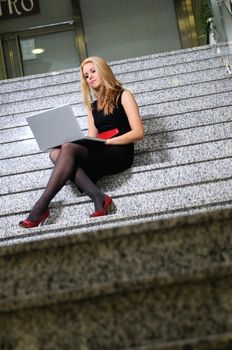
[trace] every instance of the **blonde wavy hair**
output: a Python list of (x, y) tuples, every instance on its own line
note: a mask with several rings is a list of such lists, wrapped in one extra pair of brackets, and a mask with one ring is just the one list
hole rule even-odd
[[(92, 56), (85, 59), (82, 63), (80, 69), (81, 89), (83, 96), (84, 103), (87, 107), (91, 109), (91, 105), (94, 100), (97, 99), (97, 106), (98, 110), (103, 110), (105, 115), (111, 113), (115, 107), (120, 93), (123, 89), (122, 84), (117, 80), (110, 67), (105, 60), (101, 58), (96, 56)], [(83, 70), (84, 66), (88, 63), (93, 63), (94, 67), (100, 78), (102, 83), (98, 91), (89, 86), (84, 75)]]

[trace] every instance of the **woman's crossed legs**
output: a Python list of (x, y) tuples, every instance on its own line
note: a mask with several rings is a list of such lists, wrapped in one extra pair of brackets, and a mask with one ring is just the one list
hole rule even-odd
[(93, 200), (96, 211), (102, 209), (105, 201), (106, 195), (98, 189), (86, 174), (81, 167), (82, 162), (87, 160), (89, 155), (88, 147), (72, 143), (63, 144), (60, 149), (55, 149), (50, 153), (50, 157), (54, 164), (55, 164), (52, 173), (43, 193), (32, 209), (29, 215), (28, 220), (34, 221), (38, 220), (48, 207), (50, 202), (66, 183), (70, 179), (84, 192)]

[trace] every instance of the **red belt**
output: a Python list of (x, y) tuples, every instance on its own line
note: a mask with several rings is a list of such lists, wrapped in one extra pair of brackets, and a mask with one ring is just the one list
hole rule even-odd
[(118, 128), (114, 128), (116, 129), (109, 130), (98, 134), (97, 137), (103, 139), (105, 139), (106, 140), (111, 138), (118, 134), (119, 134), (119, 130)]

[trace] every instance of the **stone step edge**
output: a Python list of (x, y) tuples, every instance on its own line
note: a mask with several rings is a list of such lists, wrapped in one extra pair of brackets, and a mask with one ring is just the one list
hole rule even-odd
[[(150, 124), (147, 123), (151, 122), (157, 118), (145, 119), (143, 119), (144, 123), (144, 129), (145, 128), (148, 127), (148, 129), (147, 133), (145, 133), (145, 137), (149, 136), (166, 134), (173, 133), (181, 131), (190, 130), (205, 127), (215, 126), (223, 124), (228, 124), (232, 123), (232, 116), (231, 119), (228, 119), (214, 122), (210, 123), (205, 123), (194, 125), (181, 127), (177, 127), (169, 130), (165, 130), (155, 131), (151, 130), (148, 126)], [(34, 140), (36, 138), (32, 137), (17, 139), (16, 139), (8, 141), (0, 142), (0, 145), (12, 144), (12, 143), (24, 141)], [(30, 130), (28, 125), (22, 126), (21, 124), (20, 126), (11, 128), (9, 129), (13, 131), (14, 129), (18, 130), (20, 128), (27, 128)], [(86, 127), (81, 130), (85, 133), (87, 132), (87, 131)], [(2, 130), (4, 130), (5, 129), (0, 129), (0, 134)], [(145, 125), (145, 124), (149, 124), (148, 125)]]
[[(106, 184), (109, 177), (112, 180), (129, 175), (131, 176), (142, 173), (142, 174), (149, 173), (154, 173), (154, 176), (156, 176), (156, 171), (165, 171), (168, 169), (173, 169), (182, 168), (186, 169), (193, 166), (201, 164), (206, 164), (211, 163), (211, 164), (219, 161), (230, 160), (232, 159), (232, 154), (231, 156), (221, 157), (199, 161), (187, 162), (184, 164), (179, 164), (177, 165), (171, 164), (164, 166), (159, 166), (159, 167), (155, 164), (133, 167), (121, 173), (106, 177), (103, 178), (103, 185), (105, 189), (104, 182), (106, 182)], [(35, 187), (36, 186), (23, 190), (18, 190), (10, 193), (6, 192), (5, 193), (1, 193), (1, 197), (9, 197), (9, 198), (13, 195), (20, 194), (24, 194), (29, 192), (40, 191), (43, 187), (39, 186)], [(26, 172), (25, 173), (0, 176), (0, 178), (5, 177), (10, 181), (12, 181), (11, 177), (17, 177), (17, 180), (13, 181), (20, 181), (20, 175), (25, 175), (30, 172)], [(228, 178), (223, 177), (212, 180), (204, 180), (203, 183), (208, 183), (208, 181), (223, 181)], [(153, 191), (155, 191), (174, 188), (174, 186), (171, 187), (167, 186), (165, 187), (161, 187)], [(174, 185), (178, 187), (190, 186), (190, 183), (186, 184)], [(35, 170), (29, 173), (36, 173), (43, 172), (42, 170)], [(69, 183), (63, 187), (69, 186), (73, 186)], [(99, 186), (103, 187), (102, 184), (99, 180)], [(114, 196), (118, 193), (114, 191), (112, 194), (112, 196), (114, 192)], [(48, 172), (53, 167), (46, 169)], [(199, 183), (198, 182), (194, 183), (194, 185)], [(84, 196), (79, 197), (83, 198)], [(131, 179), (127, 180), (130, 181)], [(0, 216), (1, 218), (1, 213)]]
[[(188, 117), (188, 115), (204, 112), (210, 111), (214, 110), (215, 111), (225, 108), (226, 109), (232, 109), (232, 105), (230, 104), (225, 104), (225, 105), (210, 107), (203, 108), (198, 110), (194, 110), (185, 112), (179, 112), (171, 114), (165, 115), (155, 115), (151, 117), (151, 115), (150, 114), (146, 114), (140, 113), (142, 120), (142, 121), (146, 122), (163, 119), (170, 118), (174, 118), (177, 116), (186, 115), (186, 120)], [(2, 130), (7, 130), (16, 129), (27, 126), (29, 125), (26, 123), (22, 124), (11, 127), (4, 127), (0, 128), (0, 132)], [(82, 114), (84, 115), (75, 115), (75, 117), (79, 119), (84, 118), (86, 119), (86, 114)], [(11, 115), (3, 116), (4, 115), (0, 116), (0, 120), (1, 122), (1, 118), (11, 118), (15, 116), (15, 115)], [(153, 105), (145, 105), (138, 107), (141, 108), (146, 108), (146, 106), (150, 106), (154, 105), (155, 108), (156, 104), (151, 104)], [(24, 117), (25, 113), (26, 112), (21, 112), (16, 115), (19, 117), (22, 113), (22, 118)], [(43, 111), (45, 110), (38, 110), (38, 113)], [(86, 129), (81, 129), (84, 130)]]
[[(228, 94), (229, 90), (227, 91), (222, 91), (218, 93), (211, 93), (206, 95), (202, 95), (191, 97), (187, 97), (179, 99), (174, 100), (170, 100), (153, 103), (142, 104), (138, 104), (139, 109), (140, 108), (145, 108), (158, 105), (161, 105), (165, 103), (170, 103), (182, 100), (188, 100), (186, 99), (193, 100), (199, 97), (212, 96), (212, 99), (214, 96), (212, 95), (216, 95), (218, 97), (225, 94)], [(226, 105), (224, 101), (223, 104), (219, 106), (208, 107), (204, 108), (191, 110), (192, 111), (179, 112), (171, 114), (166, 114), (158, 116), (159, 118), (178, 115), (189, 113), (193, 113), (198, 111), (202, 111), (212, 109), (227, 107), (231, 107), (231, 103), (227, 104)], [(44, 109), (21, 111), (21, 112), (6, 114), (2, 114), (0, 115), (0, 119), (2, 118), (11, 117), (15, 115), (20, 116), (22, 113), (22, 115), (42, 112), (46, 110), (48, 110), (53, 107), (49, 107), (45, 109)], [(82, 106), (82, 102), (78, 103), (74, 103), (76, 104), (70, 103), (70, 105), (74, 108), (78, 108), (80, 104)], [(86, 115), (87, 114), (83, 114), (79, 115), (74, 115), (77, 117), (85, 117)]]
[[(155, 105), (158, 105), (174, 103), (180, 101), (180, 102), (188, 100), (193, 101), (197, 98), (201, 98), (208, 97), (214, 101), (215, 101), (215, 97), (218, 101), (218, 99), (231, 92), (232, 90), (228, 89), (226, 91), (214, 92), (206, 93), (194, 96), (180, 97), (170, 100), (159, 101), (155, 103)], [(17, 114), (17, 115), (25, 113), (29, 113), (34, 114), (42, 110), (40, 109), (34, 109), (32, 110), (25, 110), (15, 113), (10, 112), (12, 113), (6, 112), (9, 114), (1, 114), (0, 117), (6, 117), (11, 116)], [(138, 104), (138, 108), (153, 106), (154, 102), (150, 103), (143, 104), (139, 103)], [(75, 103), (75, 106), (73, 103), (69, 103), (72, 107), (77, 108), (80, 106), (82, 109), (83, 103), (81, 102), (77, 103)], [(54, 108), (54, 104), (52, 108), (50, 105), (46, 110), (53, 108)], [(136, 99), (136, 95), (140, 95), (142, 94), (134, 93)], [(150, 93), (151, 95), (153, 91), (149, 91), (149, 95)], [(144, 96), (148, 92), (143, 92)], [(54, 97), (55, 99), (55, 96), (51, 96)], [(218, 107), (218, 106), (219, 105), (215, 106)], [(193, 110), (196, 111), (198, 110)]]
[[(179, 145), (175, 145), (173, 144), (168, 147), (163, 147), (151, 149), (151, 148), (145, 150), (139, 151), (135, 151), (135, 155), (137, 156), (152, 152), (156, 152), (167, 151), (167, 150), (183, 148), (193, 146), (205, 144), (210, 143), (208, 144), (220, 141), (227, 141), (232, 139), (231, 137), (227, 137), (225, 138), (216, 139), (201, 141), (202, 142), (188, 143)], [(15, 159), (30, 156), (34, 156), (43, 154), (46, 152), (39, 151), (37, 152), (20, 155), (8, 157), (0, 158), (0, 163), (2, 159), (3, 160), (5, 161), (9, 159)]]
[[(212, 220), (225, 222), (231, 220), (232, 216), (232, 201), (229, 201), (226, 207), (221, 208), (218, 204), (207, 206), (201, 205), (205, 210), (200, 210), (194, 207), (190, 213), (189, 210), (182, 212), (173, 209), (171, 213), (163, 215), (158, 215), (154, 213), (146, 213), (141, 216), (121, 217), (117, 222), (117, 226), (114, 226), (115, 220), (109, 216), (105, 218), (103, 223), (100, 218), (94, 221), (88, 218), (82, 223), (78, 225), (72, 226), (68, 224), (54, 224), (30, 229), (30, 232), (17, 228), (13, 232), (16, 235), (3, 238), (0, 238), (0, 256), (17, 253), (29, 250), (45, 249), (51, 246), (53, 247), (65, 245), (73, 242), (88, 242), (93, 240), (103, 240), (107, 238), (123, 235), (129, 235), (133, 233), (139, 234), (147, 229), (147, 227), (152, 227), (152, 231), (155, 232), (161, 229), (171, 229), (176, 226), (185, 224), (190, 226), (196, 223), (203, 224), (208, 220), (211, 222)], [(172, 215), (175, 211), (178, 215)]]
[[(170, 51), (161, 53), (157, 53), (148, 55), (141, 56), (133, 58), (119, 60), (115, 61), (111, 61), (111, 63), (120, 64), (125, 62), (125, 63), (133, 61), (139, 61), (142, 59), (149, 59), (149, 57), (155, 58), (166, 57), (183, 54), (184, 53), (188, 53), (200, 51), (205, 51), (209, 50), (210, 51), (227, 48), (231, 47), (230, 42), (222, 42), (216, 44), (210, 45), (210, 44), (194, 47)], [(215, 54), (220, 57), (218, 53)]]
[[(167, 134), (174, 133), (180, 131), (190, 130), (204, 127), (213, 126), (232, 123), (232, 118), (228, 116), (226, 120), (222, 120), (210, 123), (204, 123), (188, 126), (178, 127), (168, 130), (162, 130), (154, 131), (149, 128), (145, 135), (145, 137), (150, 137), (148, 136)], [(17, 142), (27, 141), (31, 140), (35, 140), (35, 137), (27, 137), (25, 138), (17, 139), (8, 141), (0, 142), (0, 145), (5, 145)], [(144, 128), (148, 127), (149, 123), (150, 123), (159, 118), (153, 118), (155, 119), (149, 118), (151, 119), (144, 119)], [(21, 128), (26, 128), (30, 130), (28, 125), (19, 125), (21, 126), (16, 126), (12, 128), (9, 130)], [(85, 134), (87, 132), (87, 128), (82, 128), (82, 130)], [(0, 133), (1, 131), (5, 129), (1, 129), (0, 128)]]
[[(230, 81), (232, 77), (226, 77), (220, 78), (218, 79), (208, 80), (197, 82), (181, 85), (156, 89), (151, 90), (139, 91), (134, 92), (134, 96), (149, 93), (157, 93), (155, 92), (170, 90), (182, 88), (184, 87), (202, 85), (200, 84), (206, 83), (210, 84), (213, 83), (215, 84), (219, 82), (223, 82), (226, 80)], [(30, 103), (35, 100), (37, 101), (38, 97), (35, 97), (27, 99), (22, 99), (19, 101), (11, 102), (13, 101), (5, 102), (7, 103), (2, 102), (1, 104), (3, 107), (6, 106), (15, 104), (19, 103), (23, 103), (27, 102)], [(39, 97), (42, 100), (43, 100), (55, 97), (59, 97), (68, 95), (70, 94), (66, 92), (62, 92), (54, 95), (43, 96)], [(217, 92), (212, 93), (212, 92), (206, 94), (194, 96), (194, 97), (207, 96), (212, 94), (216, 94), (225, 92), (224, 89), (223, 91)], [(190, 98), (188, 97), (182, 97), (184, 98), (179, 98), (171, 100), (167, 100), (170, 101), (177, 101), (175, 100)], [(75, 90), (71, 92), (72, 94), (79, 93), (80, 93), (80, 90)], [(77, 102), (78, 105), (82, 105), (84, 101), (79, 101), (81, 102)], [(232, 90), (228, 88), (227, 92)], [(148, 79), (149, 81), (152, 79)], [(165, 101), (160, 102), (161, 103)], [(142, 80), (145, 81), (147, 80)]]
[[(72, 68), (71, 71), (64, 71), (54, 72), (49, 75), (47, 74), (49, 73), (45, 73), (45, 78), (48, 77), (52, 76), (63, 75), (72, 73), (78, 73), (78, 68), (74, 68), (74, 72)], [(202, 68), (204, 69), (203, 70), (208, 69), (220, 68), (225, 69), (225, 76), (228, 73), (224, 64), (221, 59), (221, 63), (213, 68)], [(42, 77), (34, 75), (29, 77), (31, 78), (29, 80), (28, 76), (26, 76), (22, 78), (23, 80), (21, 81), (27, 81), (34, 80), (38, 78), (39, 79), (44, 78), (41, 76)], [(203, 59), (197, 59), (188, 61), (184, 61), (185, 64), (196, 62), (205, 61), (207, 61), (209, 58), (201, 58)], [(129, 70), (131, 71), (115, 73), (118, 75), (128, 74), (137, 72), (137, 70)], [(180, 63), (178, 62), (171, 64), (173, 63), (168, 64), (169, 67), (183, 64), (183, 62)], [(219, 59), (222, 57), (221, 56), (217, 54), (216, 56), (211, 56), (210, 59)], [(159, 66), (154, 66), (153, 69), (160, 69), (164, 68), (164, 64)], [(14, 92), (21, 91), (25, 91), (25, 89), (21, 89), (17, 90), (12, 91)], [(143, 68), (145, 69), (140, 69), (140, 71), (147, 70), (147, 68)], [(12, 84), (15, 80), (17, 83), (17, 78), (11, 82)], [(10, 82), (8, 81), (4, 81), (2, 82), (8, 83)], [(34, 88), (41, 88), (41, 86), (38, 86)], [(78, 79), (71, 82), (73, 82), (77, 81), (78, 83)], [(197, 71), (201, 71), (202, 69), (198, 69)], [(176, 75), (178, 73), (171, 75), (172, 76)], [(8, 93), (7, 91), (2, 94)], [(146, 59), (149, 60), (149, 57)], [(180, 73), (178, 74), (182, 74), (184, 73)], [(167, 78), (167, 75), (163, 75), (166, 76)]]
[(182, 350), (186, 349), (197, 350), (202, 350), (207, 348), (209, 350), (216, 350), (220, 349), (220, 350), (224, 349), (224, 350), (228, 349), (232, 342), (232, 333), (223, 333), (221, 334), (206, 335), (201, 337), (189, 338), (175, 341), (161, 342), (156, 340), (150, 341), (146, 345), (127, 348), (120, 350)]
[[(221, 262), (218, 264), (211, 265), (205, 268), (190, 272), (178, 273), (171, 278), (165, 274), (153, 277), (141, 278), (131, 281), (123, 281), (117, 282), (117, 285), (107, 282), (92, 284), (89, 286), (87, 291), (80, 288), (68, 288), (60, 290), (56, 290), (51, 292), (41, 292), (37, 295), (28, 296), (22, 295), (15, 298), (10, 298), (0, 302), (0, 310), (5, 311), (15, 309), (19, 307), (24, 308), (35, 306), (47, 305), (72, 300), (79, 300), (101, 296), (106, 296), (118, 293), (118, 286), (120, 283), (120, 291), (127, 291), (144, 290), (144, 284), (146, 285), (145, 289), (149, 289), (154, 286), (159, 288), (165, 286), (187, 283), (190, 281), (202, 281), (211, 279), (215, 280), (215, 276), (226, 277), (232, 275), (232, 264), (227, 262)], [(101, 240), (112, 239), (120, 237), (123, 238), (129, 235), (134, 235), (143, 234), (147, 232), (154, 232), (153, 226), (153, 222), (144, 224), (142, 231), (139, 224), (125, 227), (120, 227), (98, 231), (98, 236)], [(199, 226), (199, 223), (214, 222), (222, 222), (228, 226), (231, 222), (231, 209), (230, 212), (230, 218), (225, 219), (226, 215), (221, 212), (219, 217), (213, 212), (199, 216), (199, 214), (191, 217), (191, 225)], [(67, 242), (57, 242), (47, 241), (45, 246), (40, 244), (40, 247), (34, 243), (34, 249), (27, 249), (30, 247), (24, 245), (24, 252), (31, 254), (36, 250), (51, 248), (50, 244), (59, 243), (55, 246), (60, 246), (74, 244), (81, 244), (88, 241), (84, 240), (76, 239), (78, 235), (72, 240), (66, 234)], [(170, 233), (172, 228), (176, 228), (177, 224), (188, 227), (188, 216), (182, 216), (172, 222), (172, 227), (169, 222), (168, 230)], [(155, 230), (164, 231), (165, 224), (160, 224), (160, 228)], [(6, 255), (16, 254), (13, 250)]]
[[(70, 82), (63, 82), (55, 83), (55, 81), (52, 85), (51, 83), (44, 86), (31, 87), (30, 90), (38, 90), (52, 87), (62, 85), (62, 86), (67, 85), (71, 83), (74, 84), (74, 83), (79, 84), (80, 80), (76, 79), (78, 80), (73, 80)], [(200, 73), (206, 71), (212, 71), (216, 69), (220, 69), (222, 70), (225, 68), (221, 65), (218, 65), (211, 68), (205, 68), (194, 70), (187, 72), (187, 74), (196, 73)], [(186, 72), (177, 72), (175, 73), (166, 75), (166, 74), (153, 77), (153, 80), (160, 80), (163, 78), (172, 78), (176, 76), (185, 75), (186, 75)], [(130, 85), (137, 83), (144, 82), (152, 80), (152, 78), (148, 78), (144, 79), (141, 79), (143, 78), (132, 81), (124, 81), (123, 79), (123, 86)], [(25, 92), (29, 89), (28, 88), (24, 88), (26, 89), (14, 90), (12, 92), (13, 94)], [(218, 79), (209, 78), (211, 79), (206, 80), (202, 80), (202, 82), (208, 82), (215, 81)], [(230, 77), (225, 72), (221, 79), (226, 79)], [(0, 94), (0, 96), (8, 95), (11, 93), (7, 91)], [(134, 73), (134, 71), (132, 71), (125, 73), (117, 74), (117, 76), (120, 75)], [(5, 103), (3, 101), (3, 104), (12, 103), (17, 101), (9, 101)], [(141, 69), (140, 72), (147, 71), (148, 71), (148, 68), (144, 69)], [(184, 84), (177, 85), (180, 86), (191, 85), (186, 83)], [(80, 88), (73, 91), (76, 92), (80, 92)], [(162, 88), (157, 88), (157, 92), (158, 91), (162, 90)], [(155, 67), (151, 69), (162, 68), (160, 67)], [(173, 64), (174, 67), (178, 64)], [(191, 84), (197, 84), (195, 83), (197, 82), (193, 83)], [(17, 100), (18, 102), (21, 100)], [(181, 64), (183, 63), (178, 63)], [(31, 99), (26, 99), (29, 100)]]
[[(157, 165), (155, 164), (147, 164), (143, 166), (137, 165), (139, 166), (133, 166), (129, 169), (121, 173), (113, 175), (111, 176), (122, 176), (127, 173), (134, 174), (147, 171), (154, 170), (162, 169), (164, 167), (157, 167)], [(27, 171), (11, 174), (7, 174), (1, 175), (0, 173), (0, 178), (23, 175), (33, 173), (50, 170), (54, 167), (53, 166), (52, 163), (50, 167), (49, 167)], [(206, 160), (205, 162), (211, 161), (215, 160), (223, 160), (232, 157), (232, 153), (231, 156), (222, 157), (213, 159)], [(172, 168), (176, 166), (171, 164), (169, 166), (165, 166), (164, 169), (168, 168)], [(204, 163), (203, 162), (205, 161), (200, 161), (198, 162), (193, 162), (192, 164)], [(192, 163), (186, 163), (186, 165), (192, 165), (190, 164)]]
[[(232, 107), (231, 103), (228, 104), (210, 107), (204, 107), (203, 105), (201, 109), (183, 112), (179, 112), (161, 115), (156, 115), (152, 116), (152, 119), (149, 114), (147, 119), (146, 117), (148, 113), (143, 111), (141, 114), (144, 119), (144, 120), (157, 119), (171, 117), (175, 117), (176, 115), (189, 114), (190, 114), (203, 111), (212, 110), (223, 108), (232, 108)], [(50, 106), (49, 108), (41, 109), (35, 110), (37, 111), (32, 110), (5, 115), (0, 115), (0, 121), (4, 118), (21, 117), (25, 117), (34, 112), (34, 113), (38, 113), (43, 112), (50, 109)], [(79, 107), (82, 103), (70, 103), (70, 104), (74, 109), (74, 113), (76, 118), (86, 118), (86, 113), (82, 114), (76, 114), (76, 113), (75, 109)], [(167, 101), (163, 101), (159, 102), (146, 104), (142, 104), (138, 105), (139, 108), (144, 109), (145, 109), (152, 106), (154, 107), (158, 104), (167, 103), (165, 102)], [(228, 93), (228, 91), (222, 91), (219, 93), (213, 93), (217, 95)], [(172, 102), (172, 100), (168, 100), (167, 102)], [(4, 129), (6, 128), (2, 128), (0, 129)], [(198, 96), (201, 97), (202, 95)]]
[[(146, 134), (146, 139), (144, 143), (135, 147), (135, 155), (137, 156), (143, 154), (148, 151), (154, 151), (152, 152), (163, 150), (167, 150), (175, 148), (179, 148), (185, 146), (191, 146), (199, 144), (210, 143), (219, 141), (224, 140), (228, 140), (232, 138), (229, 136), (218, 139), (209, 139), (201, 141), (193, 142), (189, 143), (189, 139), (186, 139), (184, 145), (180, 139), (174, 142), (167, 142), (165, 147), (162, 145), (152, 145), (149, 141), (154, 135), (158, 135), (175, 134), (176, 130), (174, 131), (170, 131)], [(18, 145), (26, 141), (30, 141), (32, 146), (36, 147), (36, 151), (37, 149), (36, 142), (34, 138), (27, 138), (25, 139), (21, 139), (2, 143), (2, 146), (18, 144)], [(0, 157), (0, 161), (3, 160), (17, 158), (24, 156), (26, 156), (46, 153), (39, 150), (36, 152), (28, 153), (24, 153), (21, 155), (12, 155), (4, 157)], [(232, 122), (231, 120), (227, 122), (217, 123), (209, 125), (210, 128), (212, 125), (212, 130), (215, 130), (215, 126), (224, 124), (229, 126)], [(190, 130), (202, 128), (202, 126), (197, 127), (193, 127), (185, 129), (186, 130)], [(180, 132), (184, 131), (184, 130), (180, 130)], [(30, 152), (30, 150), (27, 151)]]
[[(45, 170), (51, 169), (52, 165), (49, 159), (48, 153), (39, 152), (41, 153), (35, 153), (26, 155), (16, 156), (9, 158), (7, 158), (0, 160), (1, 165), (1, 161), (6, 164), (6, 162), (14, 160), (19, 162), (22, 157), (26, 162), (28, 158), (35, 157), (42, 157), (42, 158), (46, 157), (47, 166), (41, 168), (29, 169), (31, 170), (26, 169), (23, 171), (15, 172), (9, 173), (11, 172), (6, 172), (0, 176), (1, 177), (12, 175), (17, 175), (21, 173), (24, 174), (36, 171)], [(140, 167), (140, 165), (142, 169), (145, 166), (151, 166), (151, 163), (141, 164), (139, 163), (140, 158), (146, 158), (147, 155), (154, 155), (158, 153), (162, 153), (162, 151), (167, 151), (164, 149), (157, 149), (155, 150), (145, 150), (142, 152), (135, 152), (135, 157), (134, 164), (131, 169)], [(170, 147), (167, 149), (172, 151), (176, 149), (177, 151), (182, 148), (190, 147), (192, 148), (199, 147), (203, 145), (208, 145), (209, 147), (213, 143), (226, 143), (232, 141), (232, 137), (221, 139), (218, 140), (208, 141), (201, 142), (190, 146), (183, 145), (178, 147)], [(172, 166), (185, 165), (189, 162), (189, 158), (182, 163), (181, 164), (180, 160), (176, 161), (174, 159), (169, 162), (157, 162), (153, 165), (158, 169), (168, 166)], [(198, 162), (211, 160), (216, 159), (214, 160), (219, 160), (228, 157), (230, 158), (232, 153), (228, 155), (223, 157), (217, 157), (205, 158), (201, 159), (195, 158), (194, 162)], [(189, 151), (191, 154), (191, 149)], [(192, 159), (190, 163), (192, 163)]]
[[(66, 81), (50, 82), (46, 82), (46, 85), (38, 85), (30, 86), (30, 81), (35, 80), (37, 78), (31, 79), (25, 80), (25, 84), (28, 83), (28, 86), (18, 87), (16, 85), (14, 90), (6, 91), (1, 92), (0, 95), (4, 96), (4, 95), (12, 93), (13, 94), (25, 92), (29, 89), (32, 90), (37, 90), (43, 89), (47, 87), (50, 88), (58, 85), (75, 84), (79, 85), (81, 80), (77, 78), (75, 79), (71, 79)], [(220, 70), (222, 75), (225, 77), (230, 76), (226, 70), (226, 67), (221, 63), (215, 62), (215, 66), (203, 66), (196, 69), (194, 67), (190, 70), (183, 72), (181, 70), (174, 73), (168, 72), (169, 73), (164, 72), (160, 74), (156, 77), (153, 78), (156, 80), (160, 80), (161, 78), (165, 78), (179, 76), (184, 74), (199, 73), (209, 70), (212, 71), (215, 69)], [(131, 74), (132, 75), (137, 73), (137, 70), (131, 70), (129, 71), (115, 73), (121, 82), (122, 81), (123, 85), (128, 85), (134, 83), (132, 82), (139, 83), (145, 80), (140, 78), (140, 79), (134, 81), (128, 80), (130, 81), (124, 80), (123, 75), (127, 75)], [(159, 70), (163, 69), (165, 72), (165, 66), (155, 66), (150, 68), (153, 70)], [(174, 63), (168, 65), (169, 68), (173, 66), (174, 67), (184, 64), (182, 63)], [(144, 72), (150, 69), (145, 67), (146, 68), (140, 68), (139, 72)], [(188, 62), (184, 62), (185, 65), (192, 64), (195, 62), (193, 60)], [(196, 60), (196, 62), (201, 61), (207, 61), (208, 59)], [(221, 59), (218, 57), (212, 57), (211, 59), (215, 58), (216, 60)], [(67, 73), (60, 71), (64, 75), (69, 73)], [(38, 77), (39, 80), (43, 78)], [(14, 81), (10, 84), (13, 85)], [(146, 80), (150, 80), (147, 77)], [(1, 86), (1, 80), (0, 82), (0, 88)], [(211, 79), (206, 81), (212, 80)]]
[[(170, 191), (174, 191), (180, 189), (186, 188), (190, 188), (202, 186), (228, 182), (232, 180), (232, 176), (229, 176), (218, 179), (214, 179), (195, 182), (177, 185), (163, 187), (155, 189), (151, 189), (142, 191), (135, 191), (125, 194), (118, 194), (114, 190), (107, 193), (112, 197), (113, 201), (117, 201), (118, 198), (123, 198), (127, 199), (132, 197), (136, 195), (153, 194), (158, 193), (164, 193)], [(232, 202), (227, 200), (225, 201), (220, 199), (216, 202), (209, 201), (202, 204), (198, 204), (195, 206), (190, 205), (190, 206), (179, 207), (178, 209), (167, 208), (165, 212), (159, 212), (158, 215), (162, 215), (173, 211), (178, 212), (187, 210), (190, 210), (195, 207), (205, 207), (217, 205), (225, 203), (229, 203)], [(80, 196), (70, 199), (62, 200), (62, 208), (66, 208), (66, 207), (83, 205), (87, 204), (91, 204), (91, 200), (85, 195)], [(13, 212), (10, 211), (9, 208), (1, 210), (0, 217), (1, 218), (11, 217), (15, 215), (27, 215), (30, 209), (29, 207), (25, 209), (19, 208), (14, 208)], [(55, 201), (55, 200), (51, 203), (50, 208), (51, 212), (59, 210), (60, 206), (60, 200)], [(115, 213), (111, 216), (102, 217), (98, 220), (110, 220), (111, 218), (115, 221), (120, 219), (120, 214)], [(85, 222), (90, 220), (90, 224), (93, 224), (93, 220), (86, 217)], [(130, 216), (127, 216), (123, 219), (127, 220)], [(10, 199), (11, 195), (10, 193), (7, 198)], [(26, 192), (36, 192), (33, 190), (32, 190)], [(51, 225), (60, 225), (58, 224), (48, 224)]]
[(194, 282), (199, 283), (208, 279), (215, 280), (216, 277), (221, 278), (219, 279), (232, 277), (232, 266), (227, 263), (219, 263), (219, 266), (211, 266), (195, 272), (190, 275), (186, 272), (182, 274), (172, 276), (171, 278), (165, 274), (152, 278), (143, 278), (130, 281), (125, 281), (121, 280), (116, 286), (114, 281), (113, 283), (108, 282), (91, 284), (87, 290), (83, 290), (80, 288), (73, 288), (65, 287), (59, 290), (48, 292), (47, 291), (43, 292), (39, 291), (37, 296), (35, 294), (29, 295), (21, 295), (14, 297), (10, 297), (0, 301), (0, 312), (12, 311), (26, 309), (33, 307), (41, 307), (73, 301), (80, 301), (88, 299), (93, 299), (99, 297), (107, 297), (121, 293), (152, 289), (157, 288), (155, 289), (176, 285), (181, 285), (187, 283)]
[[(232, 158), (232, 149), (231, 151), (231, 155), (227, 156), (223, 156), (198, 160), (190, 161), (186, 161), (182, 163), (169, 162), (169, 163), (166, 162), (165, 164), (161, 162), (159, 164), (158, 162), (154, 164), (153, 163), (149, 164), (141, 165), (135, 165), (121, 173), (113, 175), (110, 177), (118, 177), (123, 176), (128, 173), (131, 174), (135, 174), (147, 172), (152, 171), (156, 171), (175, 168), (190, 166), (205, 163), (224, 160)], [(8, 177), (6, 178), (17, 176), (44, 171), (52, 170), (53, 166), (52, 164), (50, 167), (43, 168), (37, 169), (33, 169), (29, 171), (23, 171), (16, 173), (9, 173), (2, 175), (0, 173), (0, 179), (3, 178)], [(0, 194), (3, 195), (8, 195), (6, 194)]]
[[(166, 57), (179, 55), (198, 51), (202, 52), (207, 51), (213, 51), (215, 55), (212, 55), (212, 59), (214, 57), (220, 57), (220, 56), (216, 51), (216, 45), (203, 45), (205, 46), (200, 46), (192, 48), (183, 49), (149, 55), (147, 55), (131, 58), (121, 60), (109, 61), (110, 66), (112, 67), (123, 64), (128, 64), (141, 61), (159, 58), (164, 58)], [(38, 78), (43, 78), (49, 76), (53, 76), (62, 75), (66, 73), (70, 73), (74, 72), (75, 73), (79, 72), (80, 68), (81, 67), (77, 67), (75, 68), (67, 69), (59, 71), (43, 73), (21, 77), (11, 79), (3, 80), (0, 82), (0, 86), (2, 84), (9, 84), (13, 82), (23, 81), (28, 80), (32, 80)], [(227, 43), (221, 43), (220, 46), (221, 48), (225, 47), (229, 47)]]

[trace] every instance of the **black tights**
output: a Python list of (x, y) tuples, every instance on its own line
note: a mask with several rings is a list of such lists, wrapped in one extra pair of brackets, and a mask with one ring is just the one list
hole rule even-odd
[(80, 165), (82, 161), (87, 160), (88, 156), (88, 149), (84, 146), (72, 143), (66, 143), (60, 148), (58, 156), (55, 161), (55, 165), (52, 172), (51, 176), (43, 193), (39, 199), (36, 203), (29, 215), (28, 219), (32, 220), (37, 220), (45, 211), (48, 208), (49, 204), (54, 197), (62, 188), (69, 179), (70, 179), (84, 192), (93, 200), (94, 204), (96, 210), (102, 209), (105, 199), (106, 195), (98, 189), (95, 185), (85, 173)]

